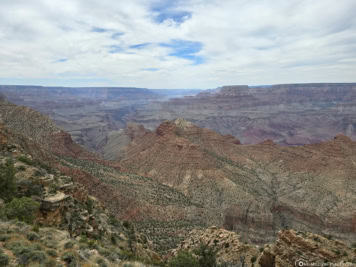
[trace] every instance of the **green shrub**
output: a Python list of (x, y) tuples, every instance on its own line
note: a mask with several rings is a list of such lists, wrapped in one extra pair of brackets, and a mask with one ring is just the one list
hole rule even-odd
[(6, 202), (11, 200), (16, 196), (17, 190), (15, 178), (15, 174), (16, 172), (12, 161), (8, 160), (5, 164), (0, 164), (0, 198), (6, 201)]
[[(132, 260), (134, 259), (134, 255), (132, 251), (125, 250), (121, 250), (120, 253), (119, 258), (123, 260)], [(114, 254), (109, 255), (112, 257), (113, 255)]]
[(98, 248), (98, 244), (97, 241), (93, 240), (88, 240), (88, 243), (87, 243), (89, 247), (89, 248), (93, 249), (97, 249)]
[(40, 263), (44, 263), (48, 258), (45, 252), (41, 251), (33, 251), (31, 255), (31, 261), (39, 262)]
[(46, 251), (49, 256), (53, 257), (57, 257), (57, 252), (55, 250), (51, 249), (50, 249)]
[(30, 197), (35, 195), (36, 196), (42, 196), (44, 192), (44, 190), (43, 185), (36, 183), (30, 180), (23, 180), (19, 182), (18, 181), (18, 186), (22, 188), (27, 189), (23, 192), (24, 194), (24, 196)]
[(11, 237), (10, 235), (4, 234), (5, 235), (0, 235), (0, 242), (4, 242), (8, 241)]
[(19, 157), (18, 155), (17, 160), (22, 162), (26, 164), (31, 166), (34, 165), (34, 162), (30, 159), (27, 157), (23, 155), (20, 156)]
[(70, 249), (74, 247), (75, 243), (73, 241), (69, 241), (65, 243), (64, 246), (65, 249)]
[(26, 235), (26, 237), (29, 241), (33, 241), (41, 239), (40, 238), (38, 234), (34, 232), (28, 232)]
[(53, 173), (55, 172), (51, 166), (41, 161), (36, 161), (35, 164), (39, 167), (45, 170), (49, 173), (55, 174)]
[(67, 251), (62, 255), (61, 259), (66, 262), (69, 266), (76, 266), (77, 261), (77, 257), (75, 253), (71, 251)]
[(37, 246), (32, 246), (29, 244), (25, 242), (17, 241), (12, 241), (14, 242), (6, 243), (5, 247), (11, 250), (16, 257), (18, 261), (19, 264), (26, 265), (33, 261), (36, 262), (43, 263), (47, 260), (47, 256), (44, 252), (39, 250), (40, 248)]
[(108, 267), (108, 265), (104, 259), (102, 258), (98, 258), (97, 257), (96, 262), (99, 266), (100, 267)]
[(111, 255), (112, 253), (112, 251), (106, 248), (99, 248), (98, 253), (99, 251), (99, 254), (105, 257), (107, 257)]
[(4, 253), (2, 249), (0, 249), (0, 266), (7, 266), (9, 263), (9, 257)]
[(45, 172), (42, 171), (37, 169), (34, 173), (33, 175), (37, 177), (40, 177), (45, 175)]
[(113, 245), (117, 245), (117, 241), (115, 236), (113, 233), (111, 236), (111, 242)]
[(17, 170), (21, 171), (25, 171), (26, 169), (26, 167), (22, 165), (18, 167)]
[(123, 224), (124, 227), (128, 229), (131, 227), (131, 223), (127, 221), (124, 221)]
[(317, 242), (321, 242), (320, 238), (318, 237), (314, 237), (313, 240)]
[(215, 267), (216, 265), (216, 256), (217, 252), (212, 248), (204, 244), (205, 245), (200, 245), (199, 249), (195, 251), (195, 254), (199, 256), (199, 264), (200, 266), (209, 267)]
[(88, 240), (87, 236), (83, 235), (81, 235), (80, 238), (79, 242), (83, 243), (87, 243), (88, 241)]
[(198, 267), (200, 266), (197, 259), (188, 251), (180, 251), (176, 256), (169, 261), (168, 266), (171, 267), (184, 267), (188, 266), (193, 267)]
[(118, 219), (112, 215), (110, 215), (109, 219), (109, 223), (114, 226), (116, 227), (120, 227), (120, 223)]
[(35, 218), (40, 206), (40, 204), (32, 199), (28, 197), (23, 197), (18, 199), (14, 198), (10, 203), (6, 204), (5, 211), (5, 213), (8, 219), (17, 219), (24, 222), (31, 224)]
[(251, 258), (251, 263), (252, 263), (256, 262), (257, 258), (258, 257), (254, 256)]
[(38, 233), (40, 228), (39, 224), (35, 224), (32, 228), (33, 231), (37, 233)]
[(47, 261), (45, 265), (46, 267), (50, 267), (59, 266), (58, 264), (57, 266), (57, 261), (54, 259), (51, 259), (47, 260)]
[(86, 203), (86, 207), (89, 214), (92, 214), (94, 206), (94, 201), (92, 199), (88, 199), (88, 201)]
[(49, 173), (53, 173), (54, 171), (51, 166), (41, 161), (35, 160), (35, 161), (23, 155), (17, 157), (17, 160), (22, 162), (28, 165), (32, 166), (36, 166), (41, 168), (45, 170)]

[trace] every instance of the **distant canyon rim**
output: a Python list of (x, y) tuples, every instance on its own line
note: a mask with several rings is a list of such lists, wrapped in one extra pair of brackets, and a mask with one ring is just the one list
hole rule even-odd
[(0, 91), (13, 103), (30, 107), (50, 116), (58, 127), (71, 135), (74, 141), (104, 158), (110, 160), (117, 160), (120, 149), (128, 144), (129, 140), (123, 129), (129, 124), (133, 122), (143, 126), (149, 130), (155, 130), (158, 125), (166, 120), (173, 120), (177, 118), (183, 118), (201, 127), (211, 129), (221, 134), (231, 134), (240, 140), (244, 144), (256, 144), (269, 139), (280, 145), (300, 145), (317, 143), (331, 139), (338, 134), (344, 134), (355, 141), (356, 137), (356, 83), (311, 83), (307, 84), (284, 84), (268, 86), (225, 86), (212, 90), (157, 90), (142, 88), (111, 87), (92, 87), (84, 88), (27, 86), (0, 86)]

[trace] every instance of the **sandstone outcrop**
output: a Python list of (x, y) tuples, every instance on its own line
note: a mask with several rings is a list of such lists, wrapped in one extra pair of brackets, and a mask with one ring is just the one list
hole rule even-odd
[(285, 230), (278, 232), (278, 236), (276, 242), (260, 247), (242, 243), (239, 239), (240, 237), (235, 233), (214, 226), (204, 230), (194, 230), (189, 233), (184, 241), (175, 249), (171, 251), (172, 255), (176, 255), (180, 251), (189, 251), (194, 253), (201, 245), (206, 245), (215, 251), (218, 263), (230, 266), (282, 267), (317, 266), (354, 266), (356, 263), (356, 250), (353, 248), (338, 240), (334, 240), (329, 237), (320, 236), (312, 233), (292, 230)]
[(217, 262), (221, 264), (223, 263), (234, 264), (239, 264), (243, 262), (247, 263), (256, 262), (260, 254), (259, 250), (255, 246), (246, 244), (240, 242), (239, 237), (236, 233), (219, 228), (214, 226), (204, 230), (194, 230), (189, 233), (184, 241), (175, 249), (172, 252), (173, 255), (177, 255), (177, 252), (181, 250), (186, 250), (190, 251), (197, 250), (202, 245), (206, 245), (214, 250), (216, 253)]
[(278, 267), (291, 266), (312, 266), (313, 264), (316, 266), (354, 266), (356, 263), (356, 250), (337, 240), (333, 240), (329, 238), (311, 233), (292, 230), (286, 230), (278, 233), (278, 238), (275, 244), (265, 246), (259, 261), (260, 267), (265, 267), (274, 266)]

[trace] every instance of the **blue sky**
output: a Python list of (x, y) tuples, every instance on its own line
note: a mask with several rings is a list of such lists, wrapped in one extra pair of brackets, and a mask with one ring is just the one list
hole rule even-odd
[(170, 0), (135, 0), (127, 1), (105, 0), (64, 0), (60, 1), (38, 0), (0, 0), (0, 84), (19, 84), (77, 86), (131, 86), (153, 88), (213, 88), (224, 85), (237, 84), (257, 85), (262, 84), (316, 82), (356, 82), (356, 0), (275, 0), (271, 1), (251, 0)]

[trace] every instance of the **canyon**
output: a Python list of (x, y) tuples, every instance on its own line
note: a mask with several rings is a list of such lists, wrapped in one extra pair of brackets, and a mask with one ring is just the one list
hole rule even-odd
[(195, 94), (201, 90), (152, 90), (141, 88), (111, 87), (112, 88), (84, 87), (77, 88), (61, 87), (21, 86), (12, 86), (0, 85), (0, 93), (3, 93), (9, 101), (15, 104), (29, 107), (51, 117), (58, 128), (70, 134), (74, 141), (87, 149), (107, 159), (114, 159), (115, 145), (120, 146), (121, 138), (121, 130), (126, 127), (125, 115), (134, 111), (137, 107), (145, 105), (154, 101), (163, 101), (173, 97)]
[(206, 92), (202, 92), (195, 96), (188, 96), (181, 98), (177, 98), (162, 102), (155, 102), (139, 108), (132, 114), (126, 114), (126, 120), (142, 124), (148, 129), (153, 130), (164, 120), (171, 120), (179, 117), (184, 118), (194, 123), (198, 126), (211, 129), (222, 134), (230, 134), (238, 138), (243, 144), (255, 144), (270, 139), (279, 144), (286, 145), (299, 145), (316, 143), (330, 139), (339, 134), (343, 134), (353, 139), (356, 138), (355, 106), (356, 102), (356, 83), (341, 83), (325, 84), (285, 84), (259, 87), (239, 86), (224, 86), (216, 90)]
[(149, 130), (155, 130), (163, 121), (183, 118), (201, 127), (211, 129), (221, 134), (229, 134), (235, 136), (244, 144), (255, 144), (269, 139), (280, 145), (296, 145), (311, 144), (329, 140), (338, 134), (342, 134), (355, 140), (356, 130), (355, 111), (356, 97), (356, 83), (324, 83), (322, 84), (286, 84), (267, 86), (225, 86), (211, 90), (159, 90), (140, 88), (77, 88), (55, 87), (25, 86), (0, 86), (0, 91), (13, 103), (30, 107), (50, 116), (58, 127), (71, 135), (74, 141), (107, 160), (118, 160), (119, 151), (128, 144), (129, 140), (124, 132), (125, 127), (132, 122), (142, 125)]
[(90, 194), (97, 198), (119, 219), (131, 221), (163, 251), (173, 248), (189, 231), (216, 225), (240, 233), (242, 241), (263, 244), (272, 242), (280, 229), (293, 229), (313, 232), (325, 235), (332, 235), (341, 240), (348, 242), (356, 238), (355, 217), (356, 190), (355, 167), (356, 143), (344, 135), (339, 135), (331, 140), (322, 143), (300, 146), (281, 146), (270, 140), (254, 145), (244, 145), (232, 135), (222, 135), (208, 129), (199, 127), (183, 119), (162, 122), (155, 131), (147, 130), (142, 126), (131, 123), (123, 132), (127, 135), (128, 144), (119, 150), (120, 161), (106, 161), (73, 142), (69, 134), (57, 128), (49, 118), (26, 107), (20, 107), (4, 101), (0, 107), (2, 124), (26, 140), (23, 147), (28, 147), (32, 155), (48, 162), (86, 188)]

